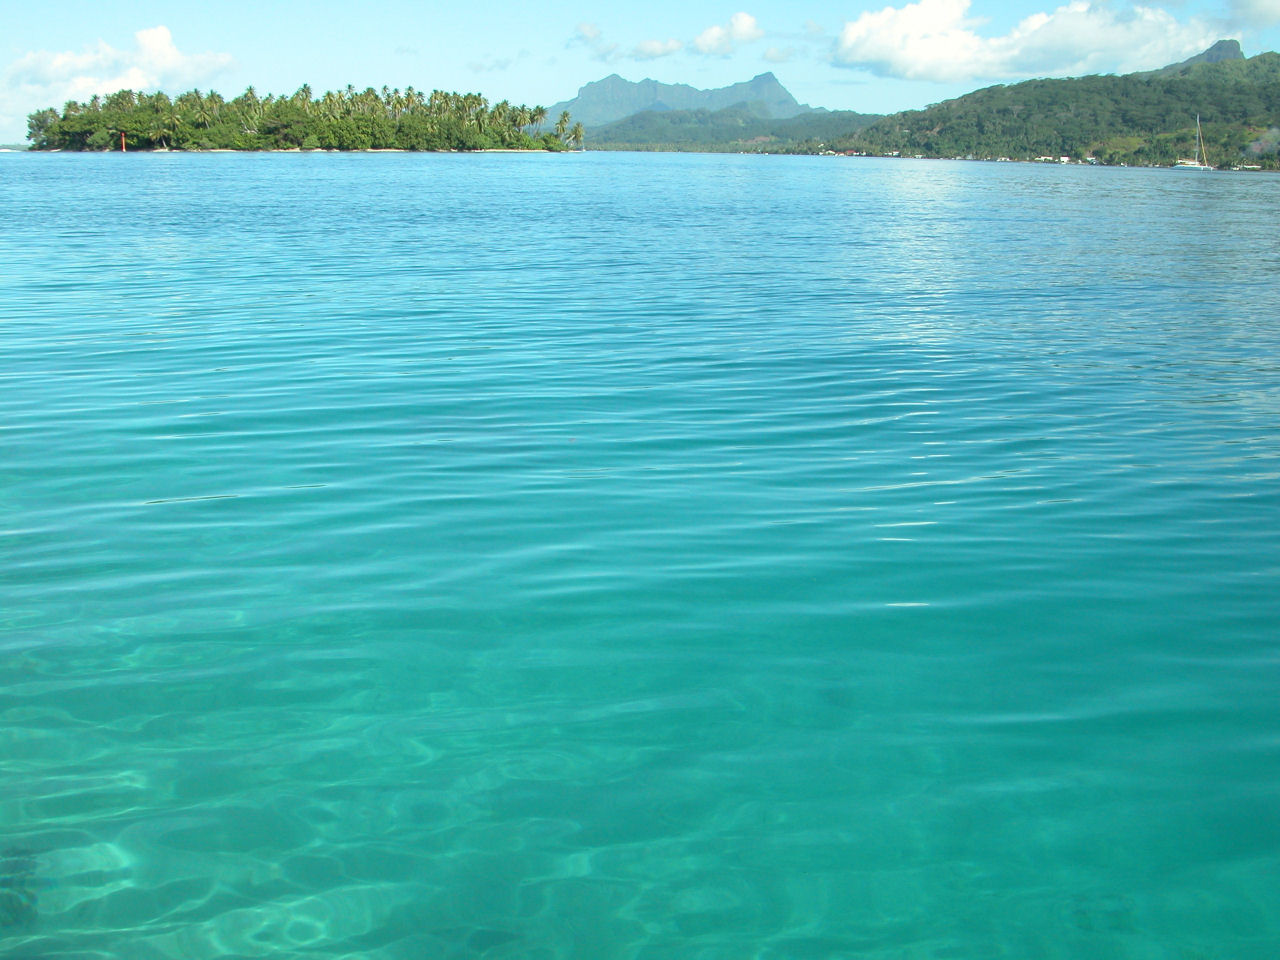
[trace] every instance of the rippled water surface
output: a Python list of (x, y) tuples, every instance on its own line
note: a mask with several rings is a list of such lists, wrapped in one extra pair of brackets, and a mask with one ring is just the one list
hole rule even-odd
[(9, 958), (481, 958), (485, 960), (760, 960), (1062, 958), (1113, 960), (1274, 960), (1280, 944), (1280, 179), (1257, 175), (821, 158), (611, 155), (6, 155), (0, 158), (0, 946)]

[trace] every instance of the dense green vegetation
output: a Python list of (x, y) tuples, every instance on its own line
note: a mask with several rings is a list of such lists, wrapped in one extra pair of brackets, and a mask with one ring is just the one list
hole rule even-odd
[(848, 111), (812, 111), (784, 119), (770, 118), (754, 105), (744, 103), (716, 111), (703, 109), (691, 110), (646, 111), (591, 131), (591, 148), (609, 150), (657, 150), (717, 152), (815, 153), (824, 149), (827, 142), (868, 125), (879, 117)]
[(1043, 156), (1089, 158), (1108, 164), (1171, 165), (1177, 158), (1193, 156), (1196, 115), (1201, 117), (1208, 162), (1220, 166), (1251, 164), (1280, 170), (1280, 54), (1266, 53), (1247, 59), (1191, 63), (1149, 73), (1064, 79), (1040, 79), (1008, 86), (994, 86), (924, 109), (891, 115), (836, 141), (834, 148), (871, 153), (953, 157), (1031, 159)]
[(541, 132), (548, 113), (544, 107), (515, 106), (505, 101), (492, 105), (480, 95), (395, 89), (327, 92), (317, 99), (306, 84), (290, 97), (261, 96), (251, 87), (230, 102), (214, 92), (189, 91), (173, 99), (163, 93), (147, 94), (124, 90), (83, 103), (69, 101), (60, 112), (49, 108), (29, 115), (28, 131), (33, 150), (122, 150), (122, 144), (129, 150), (178, 149), (182, 150), (391, 149), (422, 150), (537, 149), (562, 150), (583, 144), (582, 124), (571, 125), (570, 114), (562, 111), (551, 132)]

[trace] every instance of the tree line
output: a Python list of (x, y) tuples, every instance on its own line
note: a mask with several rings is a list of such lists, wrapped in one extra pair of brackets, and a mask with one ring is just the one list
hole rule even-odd
[(540, 106), (514, 105), (505, 100), (492, 105), (482, 95), (434, 91), (428, 95), (413, 88), (328, 91), (317, 98), (308, 84), (289, 96), (259, 95), (252, 86), (230, 101), (213, 91), (192, 90), (172, 99), (162, 91), (151, 94), (122, 90), (84, 102), (68, 101), (61, 111), (47, 107), (28, 116), (28, 137), (33, 149), (82, 151), (129, 150), (346, 150), (397, 149), (421, 151), (447, 150), (516, 149), (564, 150), (583, 145), (584, 130), (565, 110), (545, 132), (547, 109)]

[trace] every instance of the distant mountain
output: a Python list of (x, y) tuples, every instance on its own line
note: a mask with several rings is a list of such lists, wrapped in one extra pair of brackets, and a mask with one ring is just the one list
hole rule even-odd
[(1202, 121), (1209, 164), (1222, 166), (1251, 165), (1280, 170), (1280, 54), (1268, 52), (1244, 60), (1236, 41), (1221, 41), (1197, 57), (1154, 72), (1033, 81), (987, 88), (922, 109), (890, 115), (834, 143), (835, 148), (871, 153), (950, 157), (1029, 159), (1066, 156), (1111, 164), (1168, 166), (1177, 158), (1193, 156), (1197, 115)]
[(695, 110), (714, 111), (745, 103), (756, 115), (769, 119), (790, 118), (810, 110), (809, 106), (799, 104), (772, 73), (763, 73), (751, 80), (716, 89), (703, 90), (684, 84), (667, 84), (648, 79), (637, 82), (628, 81), (616, 74), (582, 86), (573, 99), (555, 104), (548, 109), (548, 117), (553, 120), (566, 110), (588, 129), (622, 119), (644, 111)]
[(1245, 60), (1244, 54), (1238, 41), (1233, 39), (1224, 39), (1217, 42), (1205, 51), (1182, 62), (1166, 66), (1150, 73), (1169, 76), (1184, 73), (1190, 68), (1200, 63), (1216, 63), (1231, 60)]
[(870, 124), (880, 117), (848, 111), (813, 110), (788, 118), (774, 119), (762, 117), (742, 103), (716, 111), (692, 110), (645, 111), (591, 130), (586, 142), (590, 149), (710, 152), (817, 152), (824, 148), (828, 141)]

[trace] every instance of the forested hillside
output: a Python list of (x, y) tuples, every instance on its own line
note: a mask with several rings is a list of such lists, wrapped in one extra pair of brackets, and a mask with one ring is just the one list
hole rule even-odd
[(1110, 164), (1168, 165), (1194, 152), (1196, 117), (1201, 117), (1208, 161), (1217, 166), (1252, 164), (1272, 169), (1280, 168), (1280, 54), (1264, 53), (1252, 58), (1190, 63), (1143, 74), (1035, 80), (1008, 86), (993, 86), (925, 109), (894, 114), (839, 139), (837, 148), (871, 153), (953, 157), (1032, 159), (1040, 156), (1089, 158)]
[(722, 110), (691, 110), (647, 111), (592, 130), (588, 138), (591, 149), (618, 150), (659, 150), (721, 152), (817, 152), (825, 148), (828, 141), (865, 127), (879, 117), (848, 111), (811, 111), (786, 119), (770, 119), (751, 104), (739, 104)]

